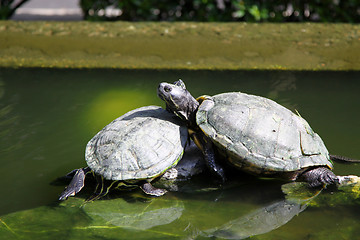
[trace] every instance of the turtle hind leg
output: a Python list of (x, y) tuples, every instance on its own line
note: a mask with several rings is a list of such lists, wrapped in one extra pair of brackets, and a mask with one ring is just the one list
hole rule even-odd
[(149, 195), (156, 196), (160, 196), (164, 195), (167, 191), (168, 190), (157, 188), (156, 188), (153, 186), (148, 182), (145, 183), (140, 186), (140, 187), (144, 192), (145, 193)]
[(90, 168), (86, 167), (87, 168), (82, 168), (75, 170), (74, 169), (71, 173), (75, 172), (75, 173), (70, 183), (66, 188), (60, 195), (59, 200), (66, 200), (69, 196), (73, 196), (77, 194), (84, 186), (85, 179), (85, 175), (90, 171)]
[(319, 187), (325, 185), (330, 185), (339, 183), (339, 179), (338, 178), (330, 169), (323, 167), (317, 167), (319, 168), (314, 168), (309, 170), (305, 172), (300, 176), (300, 180), (302, 180), (308, 182), (309, 186), (312, 187)]

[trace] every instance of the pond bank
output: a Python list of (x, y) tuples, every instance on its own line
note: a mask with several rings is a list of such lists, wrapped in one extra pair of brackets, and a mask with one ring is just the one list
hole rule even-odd
[(145, 22), (134, 23), (128, 22), (38, 22), (0, 21), (0, 67), (40, 67), (73, 68), (107, 68), (130, 69), (200, 69), (223, 70), (257, 69), (310, 70), (360, 70), (360, 25), (342, 24), (261, 24), (235, 23), (201, 23), (185, 22), (175, 23), (163, 22), (159, 23)]

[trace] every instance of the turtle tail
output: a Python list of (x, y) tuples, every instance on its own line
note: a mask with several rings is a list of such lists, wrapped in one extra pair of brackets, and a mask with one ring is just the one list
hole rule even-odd
[(352, 159), (344, 156), (334, 155), (330, 154), (330, 159), (333, 161), (343, 163), (360, 163), (360, 160), (356, 159)]

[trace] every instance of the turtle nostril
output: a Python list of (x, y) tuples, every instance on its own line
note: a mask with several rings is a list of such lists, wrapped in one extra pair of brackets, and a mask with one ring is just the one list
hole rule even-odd
[(170, 92), (172, 89), (172, 87), (167, 85), (165, 86), (164, 87), (164, 91), (166, 92)]

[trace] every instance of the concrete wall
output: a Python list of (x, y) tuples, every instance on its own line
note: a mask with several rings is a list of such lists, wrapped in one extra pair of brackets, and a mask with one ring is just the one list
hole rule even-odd
[(360, 70), (360, 25), (342, 24), (258, 24), (236, 23), (196, 23), (190, 22), (170, 23), (166, 22), (158, 23), (103, 22), (98, 23), (79, 21), (75, 22), (15, 21), (1, 21), (0, 26), (0, 67), (39, 67), (84, 68), (162, 69), (264, 69), (305, 70)]

